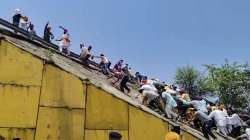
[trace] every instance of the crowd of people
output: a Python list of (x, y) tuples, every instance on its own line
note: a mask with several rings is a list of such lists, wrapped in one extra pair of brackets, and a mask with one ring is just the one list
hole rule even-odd
[[(212, 129), (217, 127), (217, 131), (225, 137), (230, 136), (237, 138), (241, 138), (246, 137), (250, 140), (250, 120), (243, 122), (239, 115), (232, 111), (228, 112), (226, 108), (223, 104), (214, 104), (202, 99), (192, 99), (189, 95), (183, 88), (167, 84), (156, 79), (151, 79), (137, 71), (135, 74), (131, 74), (131, 69), (128, 64), (124, 64), (124, 60), (120, 59), (111, 69), (111, 62), (105, 54), (95, 55), (92, 54), (92, 46), (88, 46), (82, 43), (81, 42), (80, 47), (81, 50), (79, 58), (84, 66), (90, 67), (90, 62), (99, 59), (99, 70), (109, 79), (113, 80), (112, 84), (115, 85), (120, 81), (119, 86), (120, 91), (129, 96), (134, 96), (134, 99), (169, 119), (177, 120), (190, 125), (197, 129), (202, 131), (204, 135), (208, 140), (210, 138), (217, 139)], [(13, 18), (13, 25), (22, 29), (28, 32), (32, 35), (36, 34), (34, 26), (27, 16), (22, 15), (20, 10), (16, 8)], [(67, 56), (70, 56), (70, 52), (69, 48), (71, 44), (69, 31), (64, 26), (58, 26), (63, 32), (61, 38), (54, 40), (59, 42), (60, 51)], [(44, 29), (43, 39), (49, 43), (55, 38), (49, 22), (47, 22)], [(130, 95), (131, 87), (127, 84), (130, 83), (136, 85), (135, 90), (139, 91), (135, 95)], [(113, 133), (109, 135), (113, 137), (122, 138), (118, 133)], [(247, 127), (244, 134), (241, 131), (243, 127)]]
[(227, 111), (226, 107), (222, 104), (214, 104), (202, 98), (193, 98), (195, 99), (190, 98), (188, 93), (184, 90), (186, 89), (179, 88), (173, 85), (169, 85), (153, 79), (149, 80), (143, 80), (139, 92), (138, 96), (142, 96), (142, 103), (152, 109), (158, 112), (167, 118), (180, 121), (189, 125), (197, 129), (202, 131), (204, 136), (208, 139), (211, 138), (216, 139), (216, 137), (211, 129), (216, 128), (217, 132), (221, 134), (221, 135), (225, 137), (230, 136), (236, 138), (241, 138), (242, 131), (246, 126), (244, 136), (250, 136), (249, 133), (250, 119), (244, 122), (234, 110)]

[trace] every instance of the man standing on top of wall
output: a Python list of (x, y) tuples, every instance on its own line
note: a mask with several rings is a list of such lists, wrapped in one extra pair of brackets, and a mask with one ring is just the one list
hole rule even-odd
[(22, 17), (20, 9), (15, 9), (15, 13), (13, 17), (12, 16), (13, 20), (13, 25), (17, 27), (19, 27), (20, 20)]
[(47, 22), (44, 29), (44, 37), (43, 37), (45, 41), (50, 42), (51, 42), (52, 39), (54, 39), (54, 36), (51, 30), (51, 25), (50, 27), (49, 22)]
[(56, 40), (56, 41), (60, 41), (59, 45), (62, 50), (62, 53), (66, 54), (68, 57), (70, 55), (69, 46), (70, 48), (70, 44), (71, 40), (70, 42), (70, 36), (68, 32), (68, 30), (61, 26), (58, 27), (61, 28), (63, 30), (63, 34), (61, 38)]

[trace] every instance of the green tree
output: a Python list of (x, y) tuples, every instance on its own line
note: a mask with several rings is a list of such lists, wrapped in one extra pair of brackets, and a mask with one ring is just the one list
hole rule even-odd
[(247, 99), (249, 92), (249, 74), (245, 71), (248, 67), (248, 64), (240, 64), (236, 62), (230, 64), (228, 60), (226, 60), (225, 64), (221, 65), (222, 66), (210, 65), (205, 65), (208, 71), (208, 74), (206, 78), (206, 82), (207, 90), (216, 93), (220, 96), (221, 101), (228, 106), (239, 107), (245, 107), (247, 104)]
[(197, 84), (201, 81), (199, 81), (200, 79), (200, 74), (198, 70), (197, 70), (192, 66), (186, 65), (188, 66), (181, 67), (177, 69), (175, 76), (175, 83), (184, 88), (186, 89), (184, 90), (188, 90), (187, 91), (191, 96), (196, 94), (197, 92), (196, 90), (198, 86)]

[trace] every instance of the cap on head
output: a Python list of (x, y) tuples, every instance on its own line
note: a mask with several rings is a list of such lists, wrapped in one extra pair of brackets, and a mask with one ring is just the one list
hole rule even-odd
[(15, 13), (18, 14), (22, 13), (21, 12), (21, 10), (17, 8), (16, 10), (15, 8)]
[(122, 135), (120, 133), (116, 132), (110, 132), (109, 135), (110, 138), (119, 139), (123, 138), (122, 137)]
[(104, 56), (104, 54), (100, 54), (100, 56)]

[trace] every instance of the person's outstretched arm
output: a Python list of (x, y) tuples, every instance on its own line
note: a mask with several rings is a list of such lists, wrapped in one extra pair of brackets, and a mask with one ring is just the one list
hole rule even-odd
[(49, 23), (50, 22), (47, 22), (44, 28), (44, 35), (46, 33)]
[(99, 56), (94, 56), (93, 54), (92, 58), (102, 58)]
[(60, 39), (54, 40), (57, 41), (62, 41), (64, 39), (62, 38)]
[(49, 24), (49, 22), (47, 22), (45, 26), (45, 28), (46, 30)]
[(59, 26), (59, 28), (63, 29), (61, 30), (65, 30), (67, 29), (62, 26)]

